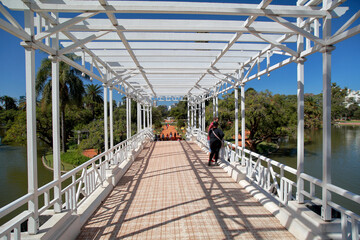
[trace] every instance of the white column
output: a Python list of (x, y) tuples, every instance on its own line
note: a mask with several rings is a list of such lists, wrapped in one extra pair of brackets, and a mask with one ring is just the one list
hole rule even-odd
[[(38, 211), (38, 192), (37, 155), (37, 149), (36, 126), (36, 104), (35, 81), (35, 51), (32, 47), (32, 43), (28, 42), (23, 45), (25, 48), (25, 59), (26, 81), (26, 108), (27, 130), (27, 165), (28, 187), (28, 193), (33, 194), (33, 197), (29, 200), (28, 205), (28, 210), (34, 213), (29, 217), (28, 224), (28, 230), (29, 234), (36, 234), (38, 230), (39, 226)], [(25, 10), (24, 13), (25, 26), (25, 30), (29, 35), (34, 36), (34, 13), (29, 10)]]
[(149, 109), (150, 117), (150, 127), (152, 130), (152, 123), (153, 125), (152, 120), (152, 106), (150, 106), (150, 111)]
[(219, 100), (217, 95), (216, 97), (216, 110), (215, 108), (216, 112), (216, 117), (219, 117), (218, 112), (218, 102)]
[(142, 108), (143, 118), (143, 129), (146, 129), (146, 115), (144, 114), (146, 114), (145, 110), (145, 106), (143, 104)]
[(202, 121), (203, 121), (202, 123), (203, 129), (201, 130), (205, 132), (206, 130), (205, 122), (206, 108), (205, 100), (204, 99), (202, 109), (203, 113), (202, 114), (203, 118)]
[(126, 97), (126, 111), (127, 115), (126, 124), (127, 128), (126, 126), (127, 132), (127, 138), (128, 140), (131, 136), (131, 107), (130, 103), (131, 99), (128, 97)]
[(203, 129), (202, 128), (202, 104), (203, 103), (199, 102), (198, 107), (198, 120), (199, 130)]
[[(52, 113), (53, 147), (53, 177), (54, 181), (57, 181), (57, 185), (54, 188), (54, 199), (57, 199), (54, 205), (54, 212), (57, 213), (61, 212), (62, 208), (61, 187), (61, 180), (60, 182), (61, 174), (61, 170), (60, 147), (60, 117), (59, 92), (59, 64), (57, 56), (51, 56), (50, 58), (52, 61)], [(57, 32), (52, 39), (52, 48), (58, 51), (59, 47), (58, 38), (59, 34)]]
[[(304, 196), (300, 193), (304, 188), (304, 181), (300, 178), (300, 174), (304, 172), (304, 63), (305, 59), (300, 57), (297, 61), (297, 189), (296, 198), (299, 203), (304, 203)], [(304, 37), (298, 34), (297, 44), (298, 54), (304, 50)], [(302, 21), (302, 18), (298, 18), (297, 22), (299, 26)]]
[[(53, 56), (52, 59), (52, 113), (53, 145), (53, 179), (58, 182), (54, 189), (54, 198), (58, 200), (56, 202), (54, 205), (54, 211), (57, 213), (61, 212), (62, 207), (61, 188), (61, 180), (60, 182), (61, 174), (61, 170), (60, 147), (60, 124), (59, 101), (59, 64), (57, 56)], [(55, 46), (54, 41), (55, 42), (53, 38), (53, 46)]]
[[(323, 220), (327, 221), (331, 221), (331, 207), (328, 205), (328, 201), (331, 201), (331, 193), (327, 189), (327, 185), (331, 183), (331, 52), (335, 48), (332, 46), (324, 46), (321, 50), (323, 57), (323, 166), (322, 164), (323, 169), (322, 180), (323, 184), (322, 193), (322, 205), (321, 216)], [(331, 35), (331, 18), (327, 17), (323, 21), (323, 38), (326, 42)], [(327, 5), (328, 1), (324, 1), (323, 4), (325, 9), (330, 6)]]
[(238, 89), (237, 85), (235, 83), (234, 89), (235, 93), (234, 91), (235, 97), (235, 147), (236, 157), (238, 153), (239, 138), (238, 140), (238, 137), (239, 133), (238, 128), (239, 127), (238, 120)]
[(110, 100), (109, 98), (110, 104), (109, 103), (110, 110), (109, 108), (110, 116), (110, 122), (109, 120), (110, 124), (110, 147), (111, 149), (114, 145), (113, 138), (113, 89), (111, 86), (109, 89), (109, 96)]
[(192, 130), (193, 126), (193, 120), (194, 116), (193, 103), (191, 103), (190, 107), (191, 109), (190, 114), (191, 112), (191, 116), (190, 121), (191, 119), (190, 127)]
[(213, 118), (217, 117), (216, 116), (216, 98), (217, 97), (213, 96)]
[(150, 109), (149, 111), (150, 107), (148, 105), (147, 108), (147, 127), (150, 128)]
[(243, 152), (242, 150), (241, 164), (244, 165), (245, 165), (245, 154), (244, 150), (246, 145), (246, 141), (245, 124), (245, 85), (243, 82), (241, 85), (240, 83), (241, 89), (241, 132), (242, 142), (242, 146)]
[(108, 150), (109, 145), (108, 140), (108, 90), (106, 85), (104, 84), (103, 83), (104, 91), (104, 97), (103, 102), (104, 100), (104, 138), (105, 152), (109, 151)]
[(194, 105), (194, 128), (197, 128), (197, 112), (198, 108), (197, 110), (198, 105), (196, 102)]
[(189, 130), (190, 127), (190, 112), (189, 99), (187, 102), (187, 124)]
[(137, 102), (137, 132), (139, 133), (141, 130), (141, 106), (139, 102)]

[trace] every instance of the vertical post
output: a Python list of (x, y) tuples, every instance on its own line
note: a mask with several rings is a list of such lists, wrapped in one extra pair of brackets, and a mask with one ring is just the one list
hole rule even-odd
[[(37, 166), (37, 154), (36, 121), (36, 105), (35, 82), (35, 50), (32, 45), (32, 42), (27, 42), (23, 45), (25, 49), (25, 58), (26, 80), (26, 100), (27, 138), (27, 160), (28, 182), (28, 193), (32, 193), (33, 197), (29, 200), (28, 205), (28, 210), (32, 212), (32, 214), (29, 218), (28, 223), (28, 230), (29, 234), (37, 234), (39, 226), (38, 211), (38, 196), (37, 189), (38, 191)], [(24, 10), (25, 30), (29, 35), (34, 36), (34, 13), (29, 10)]]
[(147, 127), (150, 128), (150, 108), (151, 107), (147, 106)]
[(109, 120), (110, 126), (110, 147), (111, 149), (114, 145), (113, 138), (113, 89), (111, 86), (109, 89), (109, 97), (110, 105), (109, 103), (110, 110), (109, 108), (110, 116), (110, 122)]
[(243, 148), (241, 159), (241, 164), (244, 165), (245, 165), (245, 151), (246, 141), (245, 124), (245, 84), (243, 83), (240, 84), (241, 88), (241, 132), (242, 150)]
[(152, 106), (150, 106), (150, 111), (149, 109), (150, 117), (150, 127), (152, 130)]
[(198, 105), (196, 102), (194, 105), (194, 115), (195, 113), (194, 120), (194, 127), (196, 130), (197, 126), (197, 109), (198, 111), (197, 107), (198, 109)]
[[(321, 218), (326, 221), (331, 221), (331, 207), (327, 204), (331, 199), (331, 193), (327, 190), (327, 186), (331, 183), (331, 53), (335, 48), (332, 46), (324, 46), (321, 50), (323, 57), (323, 166), (323, 173), (322, 204)], [(331, 17), (326, 17), (323, 21), (323, 39), (326, 41), (331, 35)], [(324, 0), (323, 4), (324, 8), (328, 8), (327, 1)]]
[(213, 118), (215, 118), (216, 114), (216, 98), (217, 97), (213, 96)]
[(129, 108), (129, 97), (126, 97), (126, 116), (127, 114), (126, 123), (127, 135), (127, 139), (131, 138), (130, 137), (130, 125), (129, 114), (130, 116), (129, 111), (130, 111)]
[(191, 110), (191, 113), (190, 111), (191, 115), (190, 121), (191, 120), (190, 128), (193, 129), (193, 120), (194, 116), (193, 109), (193, 104), (192, 101), (190, 106)]
[[(61, 188), (61, 184), (60, 180), (61, 176), (61, 170), (60, 147), (60, 119), (59, 106), (60, 108), (59, 101), (59, 64), (57, 56), (51, 56), (52, 64), (52, 81), (51, 79), (52, 86), (52, 119), (53, 141), (53, 178), (57, 183), (54, 189), (54, 198), (57, 199), (54, 205), (54, 212), (57, 213), (61, 212), (62, 207)], [(58, 34), (56, 34), (56, 38), (52, 38), (52, 45), (54, 49), (58, 50)], [(80, 134), (77, 135), (80, 136)]]
[(215, 110), (216, 114), (216, 117), (219, 117), (218, 112), (218, 96), (217, 94), (215, 101), (216, 99), (216, 106)]
[(198, 105), (198, 121), (199, 129), (201, 132), (202, 128), (202, 102), (199, 102)]
[(238, 128), (239, 127), (238, 120), (238, 89), (237, 84), (236, 82), (234, 86), (235, 96), (235, 147), (236, 159), (238, 155), (238, 149), (239, 141), (238, 137), (239, 133)]
[(143, 123), (143, 129), (147, 128), (146, 127), (146, 118), (145, 111), (145, 107), (143, 104), (142, 109)]
[(139, 102), (137, 102), (137, 132), (139, 133), (141, 130), (141, 106)]
[[(297, 189), (296, 198), (299, 203), (304, 203), (304, 197), (301, 193), (304, 187), (304, 181), (300, 178), (300, 174), (304, 172), (304, 66), (305, 58), (298, 58), (297, 63)], [(297, 45), (298, 53), (301, 53), (304, 49), (304, 37), (298, 34)], [(297, 23), (299, 26), (302, 21), (302, 18), (298, 18)]]
[(104, 104), (104, 138), (105, 152), (109, 151), (108, 150), (109, 143), (108, 142), (108, 90), (106, 85), (104, 84), (103, 83), (104, 91), (104, 100), (103, 98)]
[(190, 127), (190, 111), (189, 100), (188, 98), (187, 105), (187, 126), (189, 130)]
[(205, 99), (202, 104), (203, 104), (202, 107), (203, 112), (202, 114), (203, 118), (202, 122), (203, 121), (202, 123), (203, 129), (201, 130), (205, 132), (206, 130), (205, 122), (206, 118), (205, 119), (206, 115), (206, 108)]

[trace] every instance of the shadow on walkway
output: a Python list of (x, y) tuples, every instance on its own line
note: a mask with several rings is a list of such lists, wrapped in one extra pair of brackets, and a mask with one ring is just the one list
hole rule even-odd
[[(219, 167), (207, 167), (207, 154), (201, 151), (195, 143), (182, 142), (160, 142), (148, 144), (122, 179), (104, 202), (83, 227), (78, 239), (220, 239), (292, 239), (293, 237), (286, 229), (281, 226), (277, 219), (235, 182)], [(166, 155), (166, 153), (175, 153), (172, 157)]]

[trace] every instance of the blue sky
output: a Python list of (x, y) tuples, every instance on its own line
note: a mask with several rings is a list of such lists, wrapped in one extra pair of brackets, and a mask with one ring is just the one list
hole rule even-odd
[[(20, 40), (0, 28), (0, 96), (6, 95), (17, 98), (25, 94), (25, 70), (24, 49), (20, 45)], [(360, 53), (360, 34), (335, 45), (336, 48), (332, 55), (332, 81), (343, 87), (347, 87), (354, 90), (360, 90), (360, 63), (359, 59)], [(296, 82), (296, 64), (294, 63), (272, 72), (270, 77), (264, 76), (260, 80), (252, 80), (245, 87), (252, 87), (259, 91), (262, 91), (267, 89), (274, 93), (287, 94), (296, 94), (297, 83)], [(322, 56), (319, 52), (308, 57), (305, 63), (305, 92), (319, 94), (322, 90)], [(333, 33), (355, 13), (360, 9), (360, 0), (348, 0), (342, 6), (350, 6), (343, 19), (334, 19), (332, 27)], [(13, 16), (19, 23), (23, 25), (23, 12), (18, 12), (10, 11)], [(36, 69), (40, 66), (41, 60), (48, 55), (37, 51), (36, 56)], [(118, 94), (114, 94), (114, 99), (118, 101), (123, 97)], [(282, 0), (274, 0), (272, 4), (277, 4), (287, 2)], [(211, 1), (207, 0), (206, 2), (237, 2), (235, 1)], [(351, 27), (355, 26), (360, 23), (359, 18)], [(240, 2), (255, 3), (251, 0)], [(5, 18), (0, 13), (1, 19)]]

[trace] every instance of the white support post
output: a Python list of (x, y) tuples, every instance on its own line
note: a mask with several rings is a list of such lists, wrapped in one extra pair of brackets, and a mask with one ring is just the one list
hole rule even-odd
[(202, 122), (202, 130), (203, 132), (207, 131), (204, 129), (206, 129), (205, 122), (206, 108), (205, 99), (202, 103), (202, 117), (203, 115)]
[(236, 158), (238, 154), (238, 149), (239, 141), (238, 137), (239, 133), (238, 128), (239, 127), (238, 120), (238, 89), (237, 85), (235, 84), (234, 88), (235, 94), (235, 148)]
[[(37, 155), (37, 149), (36, 126), (36, 104), (35, 81), (35, 50), (33, 47), (32, 42), (27, 42), (23, 45), (25, 49), (25, 58), (26, 80), (26, 100), (27, 138), (27, 158), (28, 192), (34, 195), (29, 201), (28, 204), (28, 210), (33, 214), (29, 217), (28, 224), (28, 234), (35, 234), (38, 232), (39, 224), (38, 201), (38, 192)], [(34, 36), (34, 13), (29, 10), (25, 10), (24, 13), (25, 26), (25, 30), (29, 35)]]
[(147, 106), (147, 128), (150, 128), (150, 108), (151, 107)]
[(152, 130), (152, 106), (150, 106), (150, 111), (149, 109), (150, 117), (150, 127)]
[(137, 102), (137, 132), (139, 133), (141, 130), (141, 106), (139, 102)]
[(214, 95), (213, 100), (213, 118), (215, 118), (216, 114), (216, 98)]
[(133, 99), (129, 98), (129, 138), (131, 137), (132, 131), (131, 133), (132, 129), (132, 123), (131, 119), (132, 121), (131, 112), (131, 106), (132, 100)]
[(108, 140), (108, 90), (106, 85), (104, 84), (103, 83), (104, 91), (104, 100), (103, 98), (104, 104), (104, 138), (105, 152), (109, 151), (108, 150), (109, 145)]
[(109, 96), (110, 100), (109, 98), (110, 103), (109, 105), (110, 119), (109, 124), (110, 122), (110, 148), (113, 148), (114, 144), (113, 133), (113, 89), (111, 86), (109, 89)]
[[(297, 61), (297, 121), (297, 179), (297, 189), (296, 198), (299, 203), (304, 203), (304, 197), (301, 192), (304, 188), (304, 181), (300, 178), (300, 174), (304, 172), (304, 65), (305, 59), (300, 57)], [(297, 44), (297, 48), (299, 53), (304, 50), (304, 37), (298, 34)], [(297, 20), (299, 26), (303, 19), (299, 18)]]
[(190, 110), (189, 99), (187, 102), (187, 124), (189, 130), (190, 127)]
[(202, 104), (200, 101), (198, 104), (198, 122), (199, 130), (203, 129), (202, 128), (202, 107), (201, 109)]
[(245, 124), (245, 85), (243, 82), (241, 85), (240, 83), (241, 89), (241, 132), (242, 150), (243, 148), (241, 159), (241, 164), (244, 165), (245, 165), (245, 151), (246, 141)]
[(190, 128), (193, 129), (193, 125), (194, 113), (193, 104), (192, 102), (190, 108), (191, 106), (191, 113), (190, 111), (191, 115), (190, 121), (191, 120)]
[(143, 104), (142, 109), (143, 123), (143, 129), (146, 129), (146, 115), (144, 114), (146, 114), (145, 110), (145, 106)]
[(128, 97), (126, 97), (126, 116), (127, 114), (126, 121), (127, 137), (128, 140), (131, 136), (131, 131), (130, 133), (131, 129), (130, 131), (131, 127), (130, 118), (130, 98)]
[(196, 130), (197, 126), (197, 109), (198, 105), (196, 102), (194, 105), (194, 127)]
[(218, 112), (218, 103), (219, 99), (218, 98), (218, 94), (216, 97), (216, 110), (215, 108), (216, 113), (216, 117), (219, 117)]
[[(52, 81), (51, 79), (52, 87), (52, 119), (53, 141), (53, 178), (57, 183), (54, 189), (54, 198), (56, 201), (54, 204), (54, 213), (60, 213), (62, 209), (61, 186), (60, 177), (61, 179), (61, 170), (60, 147), (60, 117), (59, 92), (59, 64), (57, 56), (51, 56), (52, 64)], [(55, 38), (52, 38), (52, 47), (58, 51), (58, 34), (55, 34)]]
[[(334, 48), (333, 46), (324, 46), (321, 50), (323, 57), (323, 166), (322, 164), (323, 169), (322, 180), (323, 184), (322, 191), (322, 203), (321, 216), (324, 221), (331, 221), (331, 208), (328, 204), (329, 201), (331, 201), (331, 194), (327, 188), (328, 184), (331, 184), (331, 53)], [(323, 39), (325, 41), (331, 37), (331, 17), (326, 17), (323, 21)], [(326, 9), (327, 6), (327, 1), (324, 0), (323, 4)]]

